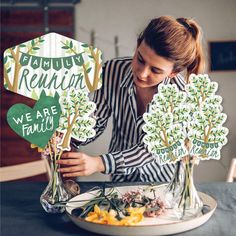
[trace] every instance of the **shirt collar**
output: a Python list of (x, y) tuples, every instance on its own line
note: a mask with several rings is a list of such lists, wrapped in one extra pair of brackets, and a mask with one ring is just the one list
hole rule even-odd
[(120, 85), (121, 89), (123, 87), (131, 87), (133, 84), (133, 74), (131, 66), (131, 65), (130, 63), (129, 67), (126, 72), (122, 81)]

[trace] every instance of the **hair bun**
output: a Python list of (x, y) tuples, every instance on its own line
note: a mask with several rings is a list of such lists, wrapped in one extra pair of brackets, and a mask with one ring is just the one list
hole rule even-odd
[(176, 19), (179, 23), (185, 27), (192, 35), (195, 39), (197, 35), (197, 31), (196, 28), (190, 20), (186, 18), (180, 18)]

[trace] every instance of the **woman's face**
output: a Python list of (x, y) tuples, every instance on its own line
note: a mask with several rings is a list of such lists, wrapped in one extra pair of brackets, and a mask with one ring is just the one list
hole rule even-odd
[(144, 39), (141, 44), (137, 47), (136, 51), (132, 61), (132, 69), (134, 77), (134, 82), (137, 87), (144, 88), (152, 87), (157, 85), (161, 82), (167, 77), (173, 78), (176, 74), (172, 72), (174, 64), (174, 63), (156, 54), (154, 50), (149, 47), (145, 42)]

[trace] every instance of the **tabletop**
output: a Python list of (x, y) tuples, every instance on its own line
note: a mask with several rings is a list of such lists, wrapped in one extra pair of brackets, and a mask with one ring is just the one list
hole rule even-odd
[[(44, 211), (40, 204), (39, 200), (40, 196), (48, 183), (34, 182), (7, 182), (5, 183), (1, 183), (1, 235), (4, 236), (20, 236), (30, 235), (37, 236), (49, 235), (52, 236), (56, 235), (59, 236), (73, 235), (80, 236), (94, 236), (99, 235), (87, 231), (80, 228), (73, 223), (66, 214), (49, 214)], [(196, 185), (197, 190), (205, 193), (215, 198), (217, 201), (218, 206), (213, 216), (203, 225), (197, 228), (187, 232), (181, 233), (181, 235), (188, 236), (188, 235), (195, 236), (203, 235), (226, 236), (236, 236), (236, 183), (229, 183), (219, 182), (217, 183), (204, 183)], [(80, 182), (81, 192), (85, 192), (95, 186), (101, 186), (103, 182)], [(127, 183), (122, 183), (122, 185), (127, 185)]]

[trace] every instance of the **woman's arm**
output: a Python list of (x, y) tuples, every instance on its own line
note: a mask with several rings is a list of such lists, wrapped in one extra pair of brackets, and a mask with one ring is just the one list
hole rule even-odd
[(143, 145), (136, 145), (130, 149), (125, 150), (118, 152), (109, 153), (94, 157), (88, 155), (84, 153), (74, 152), (67, 152), (62, 155), (62, 159), (57, 162), (62, 165), (59, 171), (63, 173), (63, 176), (68, 177), (85, 176), (90, 175), (96, 172), (102, 172), (106, 174), (127, 175), (131, 174), (136, 168), (140, 168), (153, 161), (154, 159), (151, 154), (147, 152)]
[(136, 171), (139, 171), (140, 178), (143, 182), (158, 181), (162, 182), (166, 182), (170, 181), (175, 170), (175, 164), (159, 165), (156, 159), (151, 154), (147, 152), (143, 145), (136, 145), (130, 149), (125, 150), (121, 152), (110, 153), (95, 157), (92, 157), (83, 153), (75, 153), (69, 152), (64, 154), (62, 159), (57, 162), (62, 165), (59, 171), (66, 177), (88, 176), (96, 172), (101, 172), (107, 174), (113, 174), (117, 176), (117, 177), (122, 176), (129, 175)]
[(136, 145), (130, 149), (125, 150), (121, 152), (117, 152), (105, 154), (100, 156), (94, 157), (89, 156), (83, 153), (78, 153), (69, 152), (64, 154), (62, 159), (57, 162), (62, 165), (59, 171), (66, 177), (88, 176), (96, 172), (101, 172), (107, 174), (114, 174), (117, 176), (131, 175), (137, 169), (143, 181), (155, 181), (166, 182), (170, 181), (174, 172), (175, 168), (174, 164), (160, 166), (157, 162), (155, 158), (153, 158), (151, 154), (147, 152), (143, 145)]

